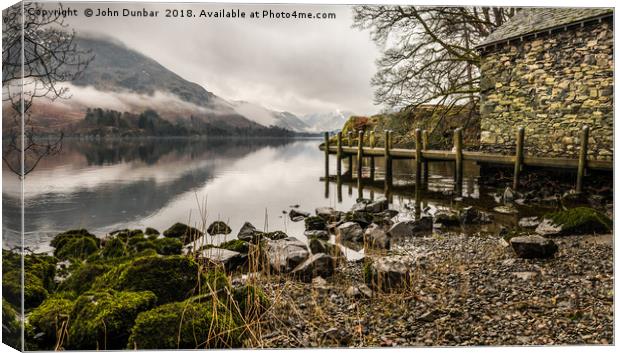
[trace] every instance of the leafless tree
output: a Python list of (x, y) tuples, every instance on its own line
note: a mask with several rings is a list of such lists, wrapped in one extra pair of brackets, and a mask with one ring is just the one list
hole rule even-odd
[(433, 104), (446, 110), (456, 105), (477, 104), (478, 96), (480, 58), (474, 47), (492, 31), (516, 13), (514, 8), (486, 7), (425, 7), (381, 6), (366, 5), (354, 7), (354, 27), (370, 31), (372, 40), (383, 47), (383, 55), (377, 60), (378, 71), (372, 79), (372, 84), (376, 87), (374, 103), (383, 105), (387, 108), (414, 108), (423, 104)]
[[(89, 52), (80, 50), (74, 42), (75, 33), (63, 21), (61, 4), (54, 5), (59, 11), (46, 15), (42, 15), (43, 4), (37, 3), (19, 3), (3, 11), (3, 37), (2, 60), (3, 110), (5, 117), (3, 124), (3, 159), (7, 167), (22, 178), (33, 170), (42, 159), (59, 152), (62, 145), (63, 134), (55, 136), (43, 133), (32, 118), (31, 110), (34, 101), (43, 98), (50, 100), (71, 98), (67, 89), (61, 83), (71, 81), (81, 74), (94, 57)], [(22, 153), (24, 158), (24, 167), (21, 163)]]

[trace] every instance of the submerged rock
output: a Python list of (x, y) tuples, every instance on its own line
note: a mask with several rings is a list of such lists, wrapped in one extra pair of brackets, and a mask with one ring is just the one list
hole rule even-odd
[(353, 222), (346, 222), (336, 227), (336, 237), (340, 242), (345, 241), (359, 242), (363, 241), (363, 230), (361, 226), (357, 223)]
[(491, 217), (485, 212), (481, 211), (471, 206), (464, 208), (460, 210), (459, 214), (462, 224), (491, 223)]
[(214, 221), (207, 229), (207, 233), (211, 235), (224, 234), (226, 235), (231, 233), (233, 231), (232, 230), (225, 222), (221, 221)]
[(310, 213), (306, 212), (298, 211), (294, 209), (291, 209), (289, 212), (289, 217), (291, 221), (296, 222), (304, 220), (305, 218), (310, 216)]
[(389, 205), (388, 200), (384, 197), (380, 197), (374, 201), (366, 199), (357, 200), (359, 201), (351, 207), (351, 211), (354, 212), (362, 211), (363, 212), (378, 213), (387, 210)]
[(271, 269), (278, 273), (287, 273), (291, 271), (309, 257), (309, 252), (305, 244), (296, 238), (292, 237), (287, 237), (289, 238), (268, 241), (266, 245), (266, 255)]
[(511, 238), (510, 243), (516, 254), (522, 258), (548, 258), (552, 257), (558, 249), (557, 245), (552, 240), (536, 235), (531, 235), (527, 236), (520, 236)]
[(598, 233), (608, 233), (612, 231), (613, 227), (612, 221), (605, 215), (591, 208), (585, 207), (578, 207), (562, 211), (546, 214), (543, 220), (536, 230), (536, 233), (544, 235), (574, 235)]
[(302, 263), (297, 266), (291, 273), (294, 276), (305, 282), (310, 282), (313, 277), (319, 276), (325, 278), (333, 275), (335, 260), (330, 256), (323, 253), (319, 253), (317, 254), (313, 254)]

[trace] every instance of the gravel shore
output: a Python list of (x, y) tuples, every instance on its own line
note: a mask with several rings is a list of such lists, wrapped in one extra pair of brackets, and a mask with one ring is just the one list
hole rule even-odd
[(613, 344), (613, 248), (611, 235), (568, 236), (554, 239), (560, 248), (553, 259), (519, 259), (498, 237), (444, 234), (430, 237), (417, 237), (395, 243), (391, 251), (374, 256), (396, 256), (410, 254), (424, 254), (424, 259), (415, 270), (412, 287), (392, 293), (373, 292), (371, 297), (346, 295), (349, 287), (363, 285), (362, 263), (341, 264), (333, 277), (308, 283), (274, 277), (264, 282), (265, 290), (274, 304), (264, 317), (261, 327), (261, 341), (264, 347), (329, 347), (337, 346), (360, 347), (395, 346), (513, 345)]

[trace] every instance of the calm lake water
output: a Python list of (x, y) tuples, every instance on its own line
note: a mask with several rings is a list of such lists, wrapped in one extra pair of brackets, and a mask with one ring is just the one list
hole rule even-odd
[[(210, 140), (168, 139), (151, 139), (104, 141), (81, 141), (67, 139), (60, 154), (43, 160), (35, 170), (27, 176), (25, 186), (26, 220), (25, 224), (26, 244), (32, 251), (49, 251), (49, 240), (59, 232), (75, 228), (84, 228), (100, 236), (117, 229), (154, 227), (162, 232), (177, 221), (201, 227), (205, 208), (207, 225), (216, 220), (225, 220), (234, 230), (227, 238), (234, 238), (244, 222), (249, 221), (260, 229), (285, 231), (289, 235), (303, 239), (303, 222), (292, 222), (286, 214), (292, 205), (299, 205), (299, 210), (313, 212), (317, 206), (330, 206), (346, 211), (357, 201), (358, 189), (355, 181), (338, 186), (333, 180), (325, 182), (324, 153), (317, 149), (322, 140), (214, 139)], [(492, 197), (480, 190), (477, 183), (478, 169), (475, 165), (466, 165), (463, 192), (464, 200), (455, 199), (449, 194), (453, 188), (452, 164), (448, 163), (431, 163), (428, 189), (418, 206), (433, 212), (437, 209), (474, 203), (484, 208), (493, 207)], [(19, 185), (11, 172), (3, 167), (3, 220), (4, 248), (19, 244)], [(394, 186), (388, 195), (394, 208), (404, 212), (398, 217), (415, 218), (413, 161), (394, 161)], [(362, 194), (367, 198), (384, 195), (383, 180), (364, 186)], [(382, 159), (377, 158), (376, 179), (383, 179)], [(333, 155), (330, 159), (330, 173), (335, 174), (336, 162)], [(516, 222), (516, 216), (502, 216), (502, 222)], [(345, 160), (343, 170), (349, 168)], [(366, 177), (369, 171), (365, 165)]]

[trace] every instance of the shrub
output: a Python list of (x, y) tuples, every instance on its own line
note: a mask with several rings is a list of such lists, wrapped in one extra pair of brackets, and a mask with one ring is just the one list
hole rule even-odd
[(67, 348), (83, 350), (90, 349), (121, 349), (126, 347), (130, 331), (134, 324), (135, 319), (139, 313), (151, 309), (155, 304), (156, 296), (149, 291), (131, 292), (105, 290), (94, 292), (87, 292), (78, 297), (71, 312), (68, 337)]
[[(31, 326), (33, 336), (30, 340), (36, 340), (37, 346), (43, 350), (54, 350), (58, 338), (57, 334), (63, 327), (69, 318), (73, 305), (73, 301), (65, 298), (57, 297), (47, 299), (30, 313), (28, 317), (28, 321)], [(40, 333), (44, 334), (39, 337)]]
[(242, 343), (242, 332), (237, 326), (230, 311), (220, 304), (211, 301), (199, 302), (188, 300), (188, 301), (165, 304), (147, 312), (140, 313), (136, 319), (131, 334), (127, 348), (132, 349), (195, 349), (240, 347)]

